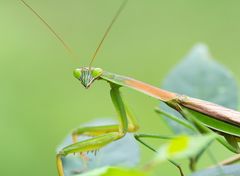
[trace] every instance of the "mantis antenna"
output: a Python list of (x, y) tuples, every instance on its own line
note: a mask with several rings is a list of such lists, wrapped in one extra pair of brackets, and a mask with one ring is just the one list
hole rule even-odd
[(109, 33), (113, 25), (124, 8), (128, 0), (124, 0), (119, 8), (111, 22), (105, 32), (102, 38), (102, 39), (99, 44), (94, 53), (89, 65), (89, 71), (91, 68), (92, 64), (95, 59), (97, 54), (105, 39)]
[(45, 25), (52, 33), (62, 44), (64, 47), (68, 52), (71, 56), (71, 57), (75, 59), (77, 58), (70, 47), (69, 46), (60, 36), (45, 20), (28, 4), (23, 0), (20, 0), (24, 5), (38, 17)]

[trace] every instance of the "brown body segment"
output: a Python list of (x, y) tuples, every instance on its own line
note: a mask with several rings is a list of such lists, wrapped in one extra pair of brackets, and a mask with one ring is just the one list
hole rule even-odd
[(166, 102), (176, 98), (177, 96), (177, 94), (164, 90), (158, 88), (154, 86), (152, 86), (146, 83), (136, 80), (130, 78), (126, 80), (125, 79), (125, 83), (129, 86), (136, 90), (140, 91), (144, 93), (154, 97), (162, 101)]
[(232, 109), (230, 109), (214, 103), (202, 100), (195, 98), (188, 97), (183, 95), (179, 95), (175, 93), (164, 90), (161, 89), (139, 81), (133, 79), (129, 80), (129, 79), (124, 82), (129, 86), (130, 86), (136, 90), (143, 92), (147, 94), (165, 102), (172, 101), (170, 100), (175, 100), (181, 105), (188, 108), (204, 114), (209, 116), (210, 117), (215, 118), (222, 121), (239, 126), (240, 126), (240, 112)]
[(209, 116), (210, 117), (223, 121), (237, 126), (240, 126), (240, 112), (232, 109), (227, 108), (217, 104), (195, 98), (188, 97), (183, 95), (179, 95), (176, 93), (170, 92), (148, 84), (134, 79), (129, 77), (114, 74), (107, 72), (106, 71), (102, 79), (105, 79), (116, 83), (133, 89), (153, 97), (162, 101), (165, 102), (175, 101), (180, 105), (193, 110), (204, 114)]
[(178, 100), (181, 105), (188, 108), (199, 112), (209, 116), (209, 117), (213, 117), (222, 121), (224, 121), (235, 125), (240, 126), (240, 112), (235, 110), (224, 107), (220, 105), (216, 104), (206, 101), (198, 99), (185, 96), (181, 96)]
[(169, 92), (170, 91), (163, 90), (159, 88), (146, 83), (140, 81), (126, 76), (118, 75), (114, 73), (106, 72), (108, 71), (103, 71), (102, 75), (100, 77), (105, 80), (119, 85), (119, 86), (123, 86), (128, 87), (143, 93), (153, 97), (160, 100), (160, 101), (167, 102), (177, 98), (179, 96), (175, 93)]

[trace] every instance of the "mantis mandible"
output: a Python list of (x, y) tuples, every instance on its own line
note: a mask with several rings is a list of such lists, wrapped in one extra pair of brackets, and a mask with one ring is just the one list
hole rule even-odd
[[(129, 88), (152, 97), (163, 102), (180, 113), (184, 118), (190, 122), (189, 124), (178, 119), (172, 119), (200, 133), (209, 133), (216, 132), (221, 135), (216, 139), (234, 153), (240, 153), (240, 149), (238, 145), (238, 142), (240, 138), (240, 112), (209, 102), (164, 90), (132, 78), (108, 72), (100, 68), (91, 67), (103, 42), (120, 13), (128, 0), (124, 0), (121, 6), (108, 27), (93, 56), (89, 66), (75, 69), (73, 73), (76, 79), (78, 79), (86, 89), (90, 88), (92, 84), (96, 81), (102, 80), (109, 84), (111, 88), (110, 93), (111, 98), (119, 119), (120, 124), (102, 126), (86, 127), (75, 129), (72, 134), (73, 144), (70, 145), (62, 149), (57, 155), (57, 165), (59, 176), (64, 176), (63, 164), (61, 158), (69, 154), (78, 152), (82, 154), (85, 152), (97, 150), (114, 141), (124, 137), (126, 133), (130, 132), (131, 133), (135, 132), (140, 128), (135, 118), (124, 101), (119, 88), (124, 87)], [(19, 0), (27, 7), (38, 17), (57, 38), (72, 55), (72, 52), (69, 46), (64, 41), (42, 17), (23, 0)], [(78, 135), (87, 135), (92, 137), (92, 138), (79, 142), (77, 140)], [(136, 139), (143, 137), (157, 137), (152, 135), (138, 136), (136, 135)], [(157, 111), (161, 113), (158, 109)]]

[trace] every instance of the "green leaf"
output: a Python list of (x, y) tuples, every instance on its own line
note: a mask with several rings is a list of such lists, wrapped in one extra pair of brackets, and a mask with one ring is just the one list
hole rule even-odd
[(75, 175), (78, 176), (146, 176), (146, 174), (144, 174), (144, 173), (133, 169), (129, 169), (116, 167), (102, 167), (104, 168), (99, 168), (83, 174)]
[(191, 176), (239, 176), (240, 174), (240, 164), (236, 164), (232, 165), (224, 166), (220, 167), (216, 167), (207, 169), (193, 173)]
[[(132, 134), (127, 134), (125, 137), (119, 140), (115, 141), (100, 149), (96, 154), (90, 152), (86, 155), (90, 159), (87, 163), (87, 167), (83, 162), (79, 155), (78, 154), (74, 155), (72, 154), (62, 158), (64, 168), (65, 176), (70, 176), (92, 170), (97, 168), (101, 168), (105, 166), (117, 166), (132, 167), (136, 165), (139, 161), (140, 160), (140, 156), (139, 147), (135, 139)], [(116, 124), (117, 123), (109, 119), (98, 119), (93, 122), (83, 125), (84, 126), (95, 126), (112, 124)], [(63, 147), (68, 145), (72, 143), (72, 139), (70, 134), (67, 137), (62, 144), (58, 147), (58, 151), (62, 149)], [(90, 137), (83, 136), (79, 136), (79, 141), (86, 139)]]
[[(232, 109), (237, 109), (238, 91), (237, 85), (235, 80), (230, 71), (220, 64), (213, 60), (211, 56), (208, 51), (208, 48), (204, 45), (200, 44), (195, 46), (192, 50), (183, 61), (179, 64), (169, 73), (164, 82), (162, 88), (168, 90), (181, 94), (205, 100), (219, 104)], [(165, 117), (166, 121), (175, 133), (183, 133), (190, 132), (189, 130), (173, 121)], [(177, 113), (161, 103), (161, 108), (170, 113), (181, 118), (181, 116)]]
[(156, 163), (159, 163), (168, 159), (174, 160), (175, 159), (182, 159), (192, 157), (196, 155), (209, 146), (212, 141), (216, 138), (216, 135), (214, 134), (210, 134), (212, 135), (201, 135), (187, 136), (185, 135), (179, 136), (171, 140), (167, 143), (161, 146), (161, 147), (158, 151), (158, 153), (156, 157), (153, 161), (153, 165), (156, 165)]

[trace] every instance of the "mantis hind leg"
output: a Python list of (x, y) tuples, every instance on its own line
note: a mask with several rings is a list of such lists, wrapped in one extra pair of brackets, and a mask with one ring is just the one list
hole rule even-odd
[[(163, 139), (171, 139), (175, 137), (169, 136), (158, 135), (144, 134), (137, 134), (133, 136), (136, 137), (134, 138), (142, 144), (149, 149), (154, 152), (158, 152), (155, 149), (141, 139), (139, 138), (148, 138)], [(179, 171), (181, 176), (184, 176), (184, 174), (180, 165), (174, 161), (170, 160), (167, 160), (176, 167), (177, 167), (177, 168)]]
[[(111, 89), (110, 94), (115, 108), (119, 118), (120, 124), (118, 125), (97, 126), (93, 127), (84, 127), (74, 130), (72, 137), (74, 143), (64, 148), (58, 153), (56, 158), (57, 160), (57, 165), (59, 176), (64, 176), (64, 170), (61, 158), (69, 154), (79, 152), (81, 153), (84, 152), (97, 150), (112, 142), (121, 138), (128, 132), (135, 132), (138, 128), (138, 126), (134, 117), (130, 112), (126, 105), (124, 103), (122, 99), (121, 95), (119, 91), (119, 86), (115, 85), (116, 84), (111, 83)], [(89, 139), (83, 141), (77, 142), (77, 139), (79, 135), (86, 135), (94, 137)]]
[[(180, 112), (182, 116), (186, 118), (190, 121), (191, 121), (201, 134), (209, 134), (214, 133), (213, 131), (205, 126), (190, 112), (186, 108), (182, 108), (179, 112)], [(225, 137), (226, 141), (222, 136), (218, 135), (216, 139), (216, 140), (226, 147), (226, 148), (235, 153), (239, 154), (240, 150), (238, 143), (238, 138), (235, 137), (231, 135), (225, 134), (221, 134)], [(196, 164), (199, 159), (202, 155), (204, 151), (209, 147), (207, 145), (206, 148), (201, 152), (194, 158), (191, 158), (190, 163), (190, 168), (191, 170), (195, 170)], [(213, 162), (216, 162), (216, 160), (211, 153), (212, 152), (208, 152), (210, 157), (211, 157)], [(235, 158), (234, 161), (239, 161), (240, 159), (239, 155), (238, 157)]]

